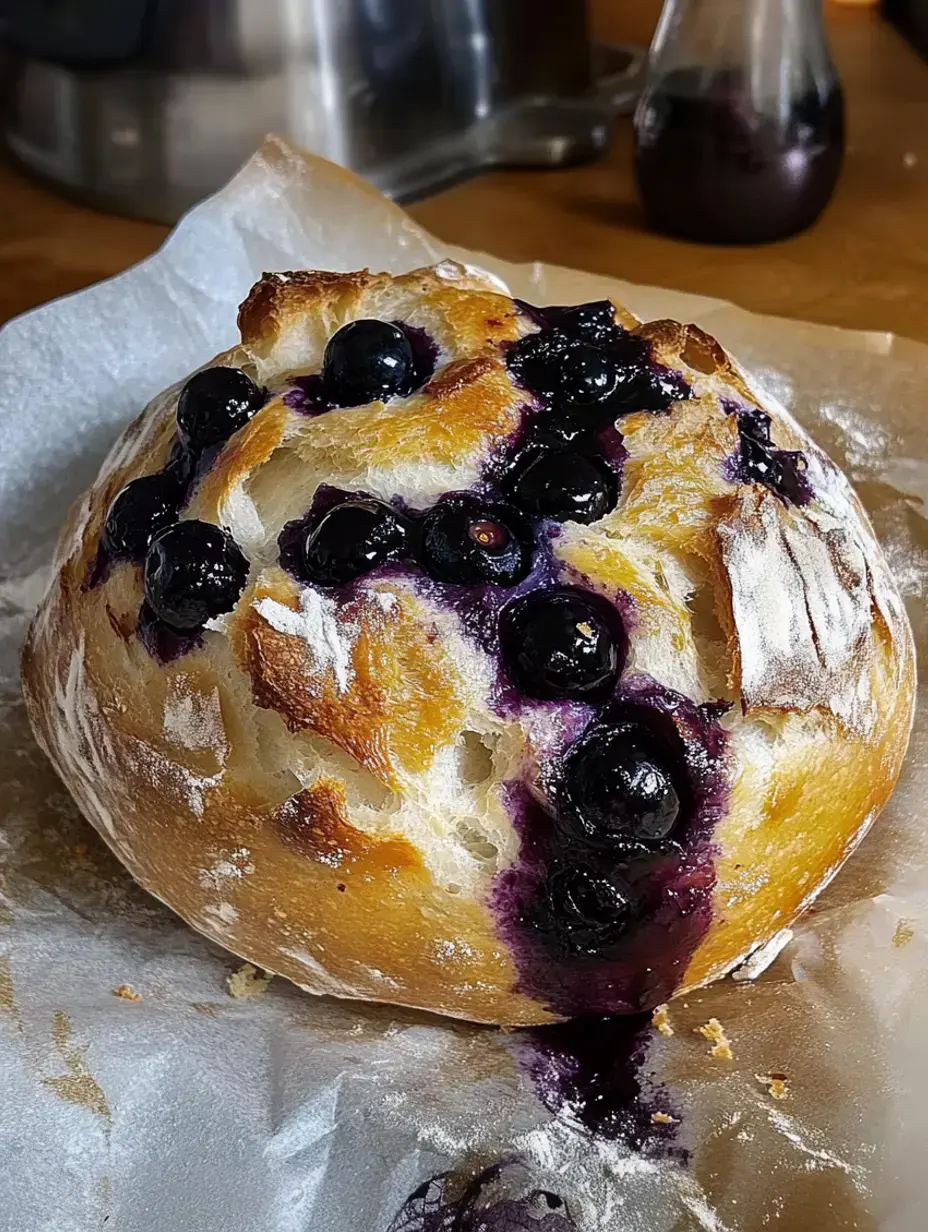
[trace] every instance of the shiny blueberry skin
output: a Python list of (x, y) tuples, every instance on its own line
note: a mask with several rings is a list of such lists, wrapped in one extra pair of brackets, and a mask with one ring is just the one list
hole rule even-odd
[(547, 411), (530, 416), (525, 433), (525, 443), (531, 447), (538, 447), (560, 449), (570, 446), (589, 452), (596, 448), (596, 435), (589, 425), (562, 411)]
[(586, 735), (568, 757), (565, 768), (565, 815), (568, 826), (578, 830), (579, 835), (598, 845), (659, 844), (670, 837), (681, 811), (680, 797), (664, 752), (659, 749), (648, 731), (638, 722), (627, 722), (612, 726), (598, 726)]
[(557, 306), (547, 307), (541, 310), (546, 323), (553, 329), (578, 336), (584, 340), (600, 347), (609, 345), (622, 335), (623, 329), (615, 322), (615, 308), (609, 300), (602, 300), (574, 306)]
[(586, 406), (597, 405), (610, 397), (614, 391), (617, 379), (614, 363), (605, 351), (582, 340), (550, 329), (544, 329), (517, 342), (509, 353), (509, 367), (516, 379), (532, 392), (557, 403)]
[(329, 340), (324, 354), (323, 377), (325, 392), (335, 406), (351, 407), (410, 393), (416, 384), (416, 365), (413, 349), (407, 336), (395, 325), (378, 320), (364, 319), (345, 325)]
[(524, 579), (532, 569), (532, 528), (515, 508), (500, 502), (488, 502), (464, 492), (442, 500), (427, 514), (422, 527), (421, 564), (427, 574), (436, 580), (465, 585), (487, 584), (511, 586)]
[(553, 519), (559, 522), (574, 521), (587, 524), (598, 521), (614, 509), (618, 500), (619, 486), (615, 471), (605, 461), (574, 451), (547, 451), (519, 470), (511, 486), (512, 498), (523, 510), (537, 517)]
[(536, 591), (508, 605), (501, 615), (500, 632), (505, 664), (515, 684), (528, 697), (543, 699), (567, 699), (594, 702), (604, 701), (612, 694), (624, 660), (625, 638), (618, 614), (612, 605), (601, 596), (576, 588), (563, 587)]
[(569, 954), (600, 955), (617, 944), (623, 937), (634, 918), (634, 904), (631, 892), (614, 873), (605, 871), (575, 855), (555, 860), (549, 868), (544, 886), (545, 910), (539, 915), (539, 922), (559, 949)]
[(386, 561), (400, 557), (406, 548), (407, 532), (403, 521), (389, 506), (375, 500), (359, 500), (338, 505), (328, 511), (307, 535), (302, 552), (302, 564), (306, 579), (324, 585), (343, 585), (361, 576)]
[(152, 542), (145, 563), (144, 579), (145, 597), (154, 614), (173, 629), (192, 630), (202, 627), (208, 620), (232, 609), (240, 596), (247, 580), (249, 563), (230, 535), (213, 525), (202, 521), (188, 520), (176, 524), (161, 532)]
[(104, 548), (111, 558), (122, 559), (138, 563), (143, 561), (154, 536), (177, 521), (185, 489), (169, 474), (157, 473), (130, 481), (115, 498), (107, 514), (102, 539)]
[(811, 489), (805, 474), (807, 463), (802, 452), (779, 450), (772, 442), (770, 436), (770, 416), (760, 410), (738, 414), (740, 441), (740, 462), (742, 477), (745, 482), (763, 484), (783, 502), (799, 505), (806, 504), (811, 497)]
[(195, 456), (210, 448), (221, 444), (245, 425), (265, 403), (265, 393), (240, 369), (228, 367), (213, 367), (197, 373), (187, 381), (180, 395), (176, 415), (179, 437), (189, 452)]

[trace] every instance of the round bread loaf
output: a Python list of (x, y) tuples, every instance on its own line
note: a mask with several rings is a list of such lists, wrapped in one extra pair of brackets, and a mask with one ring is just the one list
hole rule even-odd
[(150, 404), (116, 444), (93, 487), (72, 509), (23, 657), (24, 692), (38, 738), (84, 813), (137, 880), (215, 942), (314, 993), (385, 1001), (494, 1024), (534, 1024), (582, 1013), (638, 1012), (721, 976), (774, 940), (838, 870), (886, 801), (899, 773), (913, 715), (914, 655), (906, 613), (864, 513), (847, 480), (783, 410), (757, 391), (717, 343), (693, 325), (639, 321), (610, 303), (541, 309), (510, 299), (471, 271), (449, 263), (404, 275), (304, 272), (265, 275), (240, 309), (241, 344)]

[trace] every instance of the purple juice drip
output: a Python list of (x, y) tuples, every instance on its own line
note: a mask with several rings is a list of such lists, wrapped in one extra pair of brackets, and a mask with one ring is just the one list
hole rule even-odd
[[(633, 1151), (686, 1163), (688, 1152), (675, 1141), (681, 1116), (664, 1087), (647, 1079), (643, 1072), (654, 1037), (649, 1015), (629, 1015), (622, 1017), (582, 1017), (566, 1022), (529, 1030), (513, 1037), (512, 1045), (520, 1065), (530, 1077), (542, 1102), (550, 1111), (574, 1121), (594, 1137), (623, 1142)], [(654, 1121), (655, 1112), (672, 1118), (668, 1121)]]
[(621, 680), (614, 701), (599, 718), (601, 722), (641, 721), (659, 736), (682, 764), (685, 775), (681, 818), (674, 841), (660, 851), (616, 850), (612, 859), (635, 903), (635, 918), (618, 942), (597, 954), (570, 953), (547, 909), (547, 874), (553, 863), (566, 855), (588, 859), (581, 842), (567, 839), (550, 806), (537, 800), (520, 781), (509, 785), (509, 809), (520, 838), (518, 862), (497, 875), (491, 898), (500, 933), (516, 957), (519, 990), (563, 1017), (639, 1013), (667, 1000), (681, 983), (690, 957), (711, 923), (715, 874), (712, 832), (723, 811), (728, 789), (724, 733), (718, 723), (718, 707), (700, 706), (645, 677)]

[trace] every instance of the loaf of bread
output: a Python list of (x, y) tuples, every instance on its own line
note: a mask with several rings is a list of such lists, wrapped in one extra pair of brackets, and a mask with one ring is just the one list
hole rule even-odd
[(152, 402), (126, 431), (64, 526), (50, 587), (23, 651), (24, 692), (38, 738), (84, 813), (139, 882), (215, 942), (314, 993), (384, 1001), (495, 1024), (535, 1024), (583, 1013), (638, 1012), (721, 976), (775, 939), (838, 870), (891, 794), (905, 751), (913, 713), (914, 655), (906, 613), (866, 517), (846, 478), (701, 329), (665, 320), (642, 324), (611, 302), (542, 309), (514, 300), (453, 262), (405, 274), (299, 272), (264, 275), (240, 309), (241, 344)]

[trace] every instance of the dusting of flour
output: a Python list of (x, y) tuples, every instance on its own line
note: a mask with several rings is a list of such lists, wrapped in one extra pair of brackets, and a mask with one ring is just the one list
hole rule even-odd
[(295, 611), (280, 602), (267, 597), (258, 600), (254, 605), (259, 614), (271, 627), (284, 634), (302, 638), (309, 648), (319, 668), (332, 670), (339, 692), (347, 692), (353, 677), (351, 654), (356, 627), (348, 622), (339, 622), (334, 602), (311, 589), (301, 591), (299, 610)]

